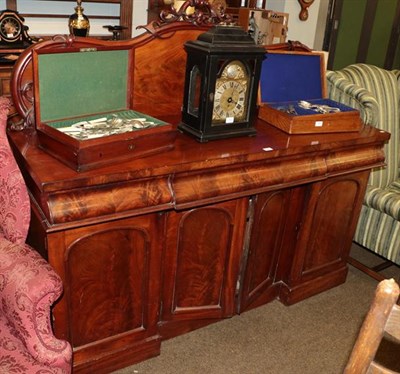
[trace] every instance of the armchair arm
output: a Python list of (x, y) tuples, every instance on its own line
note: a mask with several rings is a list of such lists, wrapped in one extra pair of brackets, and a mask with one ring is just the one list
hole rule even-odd
[(374, 209), (387, 215), (391, 217), (395, 220), (400, 221), (400, 182), (396, 181), (389, 185), (386, 189), (379, 188), (369, 185), (367, 189), (364, 201), (364, 205)]
[(349, 81), (345, 78), (340, 76), (336, 71), (327, 71), (326, 76), (327, 79), (328, 93), (329, 98), (336, 101), (352, 107), (360, 111), (360, 115), (362, 120), (365, 124), (369, 124), (375, 127), (379, 127), (379, 106), (377, 101), (373, 95), (365, 89)]
[[(399, 93), (400, 91), (400, 71), (399, 69), (395, 69), (391, 71), (393, 72), (392, 73), (396, 76), (398, 88)], [(399, 177), (400, 175), (400, 167), (398, 171)], [(400, 111), (400, 106), (399, 109)]]
[(400, 71), (399, 69), (396, 69), (392, 70), (392, 72), (396, 77), (399, 84), (400, 84)]
[(62, 293), (62, 281), (47, 262), (35, 251), (27, 245), (15, 244), (0, 236), (0, 254), (1, 258), (0, 269), (0, 303), (1, 312), (6, 316), (13, 335), (22, 341), (33, 358), (43, 364), (63, 369), (67, 373), (71, 371), (72, 349), (68, 342), (56, 338), (53, 334), (50, 317), (51, 313), (50, 308)]

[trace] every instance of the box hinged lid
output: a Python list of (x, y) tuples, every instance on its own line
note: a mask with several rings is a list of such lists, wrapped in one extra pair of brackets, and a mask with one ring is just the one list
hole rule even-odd
[(130, 44), (118, 43), (102, 44), (88, 38), (81, 38), (77, 44), (50, 42), (43, 47), (39, 45), (33, 48), (32, 54), (35, 101), (35, 121), (40, 147), (53, 156), (78, 171), (86, 170), (115, 162), (159, 152), (173, 148), (176, 131), (171, 124), (157, 119), (147, 114), (136, 112), (132, 107), (134, 55), (135, 50)]
[[(260, 79), (259, 108), (259, 118), (265, 121), (289, 134), (299, 134), (333, 132), (359, 131), (361, 125), (360, 115), (358, 111), (343, 104), (327, 99), (326, 86), (324, 54), (315, 52), (275, 51), (270, 51), (263, 62)], [(300, 106), (301, 100), (311, 107), (305, 109)], [(318, 110), (323, 107), (328, 110), (324, 112)]]
[(35, 102), (36, 121), (38, 125), (60, 119), (84, 117), (96, 113), (103, 113), (125, 109), (129, 108), (129, 96), (132, 84), (129, 74), (129, 64), (130, 57), (129, 50), (125, 49), (102, 50), (98, 48), (71, 48), (64, 51), (53, 53), (44, 53), (40, 49), (34, 55), (34, 63), (37, 67), (35, 77), (37, 81), (35, 97), (40, 99)]
[(268, 53), (262, 64), (262, 69), (260, 79), (261, 103), (283, 102), (299, 100), (305, 100), (325, 98), (326, 96), (325, 72), (324, 55), (320, 53), (274, 51)]

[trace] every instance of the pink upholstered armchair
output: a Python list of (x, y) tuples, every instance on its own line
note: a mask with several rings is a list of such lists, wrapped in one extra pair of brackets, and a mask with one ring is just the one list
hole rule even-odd
[(30, 218), (30, 207), (29, 198), (25, 184), (9, 145), (6, 134), (6, 125), (9, 102), (8, 98), (0, 97), (0, 373), (46, 374), (53, 373), (71, 373), (72, 349), (68, 342), (56, 338), (53, 334), (51, 325), (50, 310), (51, 306), (62, 293), (62, 281), (48, 263), (33, 249), (25, 244)]

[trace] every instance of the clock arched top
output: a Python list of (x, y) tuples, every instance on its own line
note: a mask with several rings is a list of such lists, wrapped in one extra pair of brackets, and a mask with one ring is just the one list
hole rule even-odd
[(231, 60), (224, 64), (221, 76), (222, 79), (247, 79), (248, 75), (247, 69), (245, 65), (239, 60)]

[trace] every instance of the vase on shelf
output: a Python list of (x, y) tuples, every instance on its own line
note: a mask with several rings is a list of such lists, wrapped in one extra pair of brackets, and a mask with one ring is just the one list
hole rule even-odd
[(89, 35), (90, 23), (88, 18), (85, 14), (84, 16), (82, 5), (81, 7), (82, 0), (77, 0), (77, 5), (75, 8), (75, 13), (70, 16), (69, 19), (69, 28), (70, 34), (77, 36), (85, 37)]

